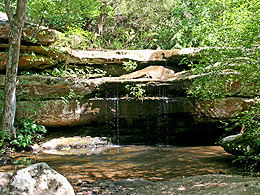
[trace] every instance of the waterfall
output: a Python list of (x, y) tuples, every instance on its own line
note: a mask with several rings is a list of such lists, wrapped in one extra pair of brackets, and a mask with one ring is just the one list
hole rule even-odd
[(167, 91), (164, 86), (160, 86), (158, 90), (158, 97), (157, 99), (158, 111), (157, 128), (158, 144), (167, 144), (169, 140), (168, 141), (169, 125), (169, 118), (168, 114), (169, 104), (169, 100), (168, 96)]
[(106, 93), (106, 97), (105, 99), (107, 103), (107, 113), (105, 117), (106, 117), (106, 126), (108, 127), (109, 133), (109, 134), (113, 135), (110, 137), (113, 137), (113, 142), (114, 142), (119, 145), (120, 143), (120, 114), (119, 110), (120, 106), (120, 100), (118, 92), (118, 89), (117, 92), (115, 94), (111, 93)]

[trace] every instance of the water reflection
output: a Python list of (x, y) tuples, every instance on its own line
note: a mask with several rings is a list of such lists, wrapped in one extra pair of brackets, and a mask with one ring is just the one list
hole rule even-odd
[[(228, 154), (220, 147), (216, 146), (196, 147), (174, 148), (142, 147), (140, 146), (131, 146), (127, 147), (107, 148), (102, 153), (90, 155), (90, 156), (78, 155), (65, 156), (57, 155), (49, 155), (43, 154), (37, 155), (21, 154), (16, 157), (16, 161), (24, 157), (31, 158), (38, 162), (45, 162), (54, 169), (68, 178), (72, 182), (78, 179), (91, 182), (102, 180), (117, 180), (127, 178), (141, 178), (152, 181), (165, 180), (170, 180), (179, 177), (214, 173), (235, 173), (240, 170), (231, 164), (232, 156)], [(1, 166), (0, 171), (12, 171), (18, 167), (14, 165), (10, 166)]]

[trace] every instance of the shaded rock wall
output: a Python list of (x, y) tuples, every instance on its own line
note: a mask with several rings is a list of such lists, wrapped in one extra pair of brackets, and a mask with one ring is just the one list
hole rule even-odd
[[(116, 143), (127, 144), (135, 143), (138, 144), (153, 144), (200, 145), (213, 144), (224, 131), (218, 128), (220, 125), (219, 120), (228, 120), (233, 117), (236, 112), (248, 108), (246, 107), (254, 101), (248, 98), (238, 97), (233, 97), (208, 101), (192, 98), (187, 96), (187, 91), (190, 87), (195, 76), (188, 71), (175, 72), (170, 69), (159, 66), (149, 66), (149, 67), (118, 77), (107, 77), (92, 79), (68, 78), (63, 78), (44, 76), (18, 76), (18, 87), (17, 118), (22, 118), (26, 117), (46, 126), (51, 127), (56, 131), (55, 127), (64, 127), (61, 129), (85, 135), (113, 137)], [(145, 91), (145, 97), (138, 99), (131, 97), (131, 92), (126, 89), (126, 85), (136, 86), (138, 83)], [(0, 76), (0, 90), (4, 90), (4, 81), (5, 75)]]
[[(187, 79), (183, 80), (165, 81), (160, 80), (146, 79), (120, 80), (109, 78), (82, 80), (76, 83), (72, 79), (43, 77), (25, 77), (19, 77), (19, 80), (27, 79), (25, 86), (21, 86), (21, 101), (17, 101), (17, 118), (22, 118), (27, 117), (54, 130), (58, 129), (53, 127), (64, 127), (61, 129), (79, 134), (97, 136), (106, 136), (114, 138), (114, 142), (119, 142), (123, 144), (129, 144), (133, 143), (140, 144), (160, 144), (197, 145), (210, 144), (214, 143), (223, 132), (223, 130), (218, 129), (220, 120), (227, 120), (233, 117), (237, 111), (245, 109), (253, 100), (246, 98), (232, 97), (223, 99), (207, 101), (186, 97), (186, 91), (192, 83)], [(139, 100), (132, 97), (128, 97), (129, 94), (124, 87), (128, 84), (141, 84), (146, 90), (146, 96)], [(76, 94), (81, 96), (80, 100), (76, 96), (71, 99), (67, 99), (70, 90), (74, 90)], [(28, 94), (31, 100), (27, 101)]]

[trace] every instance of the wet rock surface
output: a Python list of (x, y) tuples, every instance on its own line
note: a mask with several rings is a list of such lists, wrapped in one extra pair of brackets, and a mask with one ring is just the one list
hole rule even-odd
[(34, 152), (39, 153), (51, 154), (64, 155), (87, 155), (97, 154), (103, 152), (107, 149), (113, 147), (118, 147), (111, 143), (110, 139), (105, 137), (97, 137), (93, 138), (89, 136), (85, 137), (75, 136), (77, 137), (60, 138), (52, 139), (39, 145), (35, 145), (32, 147), (34, 151)]
[[(150, 186), (132, 191), (131, 194), (139, 195), (144, 194), (202, 194), (216, 194), (220, 195), (225, 194), (251, 194), (253, 188), (258, 189), (259, 184), (257, 184), (260, 180), (257, 178), (243, 177), (239, 176), (217, 175), (204, 175), (202, 176), (197, 176), (184, 178), (182, 179), (178, 179), (171, 181), (157, 183), (156, 185)], [(260, 194), (259, 190), (257, 191), (253, 191), (257, 193), (255, 194)]]
[(153, 195), (166, 194), (173, 195), (171, 194), (186, 195), (194, 194), (205, 195), (213, 195), (211, 194), (219, 195), (228, 194), (233, 195), (237, 195), (241, 194), (245, 195), (260, 194), (260, 184), (259, 186), (260, 178), (225, 175), (198, 175), (200, 176), (195, 176), (178, 179), (174, 179), (170, 181), (158, 182), (151, 182), (143, 180), (136, 179), (124, 180), (115, 182), (109, 181), (105, 181), (93, 183), (89, 183), (81, 181), (78, 182), (75, 188), (77, 195), (104, 194), (127, 195)]
[(153, 185), (156, 183), (154, 182), (148, 181), (141, 179), (125, 179), (127, 180), (113, 181), (109, 181), (107, 180), (93, 183), (87, 182), (85, 182), (81, 180), (77, 181), (75, 189), (77, 195), (86, 194), (123, 194), (121, 195), (127, 194), (131, 195), (132, 190), (142, 188), (146, 186)]
[[(246, 190), (251, 186), (256, 189), (259, 182), (259, 178), (255, 177), (238, 176), (237, 174), (243, 174), (243, 169), (232, 164), (232, 156), (228, 154), (220, 147), (215, 146), (207, 147), (172, 148), (146, 147), (135, 147), (121, 147), (108, 150), (103, 153), (88, 156), (84, 155), (45, 155), (35, 154), (35, 160), (31, 154), (21, 153), (13, 161), (19, 161), (23, 162), (25, 156), (27, 159), (32, 158), (32, 162), (37, 163), (38, 161), (45, 162), (56, 171), (66, 177), (73, 187), (76, 194), (130, 194), (142, 194), (146, 195), (155, 194), (196, 194), (215, 190), (217, 194), (222, 195), (222, 189), (229, 191), (241, 189)], [(1, 173), (16, 170), (18, 165), (10, 165), (0, 166)]]

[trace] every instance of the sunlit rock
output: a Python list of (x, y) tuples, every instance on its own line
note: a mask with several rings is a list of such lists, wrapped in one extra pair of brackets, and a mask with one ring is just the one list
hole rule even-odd
[[(62, 61), (65, 61), (66, 57), (66, 55), (61, 51), (60, 50), (53, 47), (43, 46), (45, 47), (34, 45), (22, 45), (21, 44), (20, 49), (19, 69), (45, 69), (43, 68), (51, 67)], [(6, 68), (7, 61), (8, 57), (8, 53), (6, 52), (0, 52), (0, 70), (2, 70)], [(9, 47), (10, 46), (6, 43), (0, 43), (0, 49), (6, 49), (6, 51)]]
[[(88, 95), (94, 92), (96, 87), (103, 81), (99, 80), (100, 79), (95, 80), (79, 79), (75, 80), (72, 78), (53, 77), (49, 76), (17, 76), (17, 97), (19, 101), (19, 99), (26, 100), (32, 100), (37, 99), (44, 100), (49, 99), (47, 100), (54, 99), (64, 99), (65, 102), (67, 97), (72, 93), (75, 93), (75, 96), (81, 96)], [(5, 75), (0, 75), (0, 90), (4, 90)], [(71, 97), (72, 100), (77, 97)]]
[(37, 146), (34, 152), (46, 153), (47, 154), (69, 155), (88, 155), (101, 153), (112, 147), (119, 147), (112, 144), (109, 138), (103, 137), (92, 137), (88, 136), (84, 137), (75, 136), (73, 137), (52, 139)]
[(35, 121), (39, 124), (42, 124), (49, 127), (56, 126), (54, 127), (63, 126), (74, 125), (78, 124), (78, 121), (80, 121), (81, 115), (81, 110), (80, 101), (75, 100), (71, 100), (67, 102), (67, 103), (62, 100), (48, 100), (44, 101), (21, 101), (17, 102), (17, 108), (16, 117), (19, 118), (28, 118)]
[(258, 155), (260, 151), (260, 149), (255, 143), (256, 138), (252, 136), (247, 136), (246, 133), (239, 133), (239, 134), (228, 136), (219, 141), (219, 144), (223, 147), (225, 151), (231, 154), (236, 155)]
[(124, 50), (102, 51), (85, 51), (67, 50), (67, 52), (71, 55), (72, 59), (77, 60), (78, 63), (84, 63), (103, 64), (116, 63), (121, 64), (125, 61), (129, 61), (130, 60), (138, 62), (147, 63), (161, 62), (165, 65), (170, 65), (170, 63), (175, 63), (180, 61), (184, 58), (189, 56), (193, 56), (200, 53), (203, 50), (208, 48), (198, 48), (196, 49), (186, 49), (164, 50)]
[[(22, 34), (22, 40), (27, 42), (30, 43), (36, 43), (40, 45), (48, 45), (52, 44), (56, 42), (58, 38), (58, 34), (59, 32), (52, 29), (49, 29), (43, 26), (39, 27), (37, 25), (26, 22), (25, 23)], [(1, 12), (0, 15), (0, 30), (1, 28), (0, 35), (0, 39), (4, 39), (7, 40), (10, 29), (10, 25), (8, 21), (6, 14)]]
[(27, 168), (16, 171), (13, 175), (10, 182), (10, 194), (23, 195), (21, 194), (34, 195), (40, 195), (44, 194), (53, 195), (61, 194), (66, 195), (73, 195), (75, 194), (73, 188), (66, 178), (54, 170), (49, 167), (46, 163), (39, 163), (37, 164), (31, 165)]
[(125, 79), (132, 79), (143, 78), (160, 79), (164, 80), (173, 77), (175, 72), (173, 70), (166, 68), (165, 68), (162, 66), (150, 66), (141, 70), (133, 72), (134, 73), (127, 74), (120, 76), (120, 78)]
[(0, 172), (0, 194), (3, 195), (4, 195), (9, 193), (9, 189), (8, 188), (9, 182), (11, 178), (12, 174), (10, 173), (4, 172)]
[[(22, 43), (20, 48), (21, 54), (19, 64), (19, 69), (30, 69), (34, 68), (41, 69), (55, 65), (56, 65), (61, 61), (74, 64), (80, 64), (84, 66), (91, 64), (97, 64), (102, 65), (101, 69), (106, 69), (107, 64), (113, 64), (113, 66), (121, 66), (125, 62), (131, 60), (143, 65), (161, 65), (174, 67), (176, 69), (184, 69), (188, 67), (181, 67), (177, 64), (183, 59), (189, 57), (195, 57), (203, 51), (209, 48), (193, 48), (185, 49), (163, 50), (131, 50), (99, 51), (76, 50), (69, 47), (66, 42), (66, 38), (61, 38), (61, 33), (55, 30), (25, 22), (22, 34)], [(1, 13), (0, 22), (0, 37), (1, 41), (0, 45), (0, 49), (8, 49), (8, 35), (10, 30), (10, 26), (6, 14), (0, 12)], [(1, 54), (4, 60), (0, 60), (0, 70), (6, 68), (6, 55)], [(23, 55), (27, 53), (27, 57)]]

